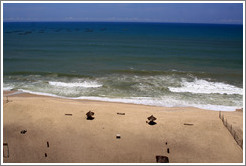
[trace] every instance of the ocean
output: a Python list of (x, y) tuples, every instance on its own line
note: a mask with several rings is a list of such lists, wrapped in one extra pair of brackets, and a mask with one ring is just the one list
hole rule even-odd
[(3, 27), (3, 90), (17, 90), (32, 93), (74, 99), (87, 99), (140, 104), (171, 107), (185, 107), (189, 106), (212, 110), (232, 111), (243, 106), (243, 25), (201, 24), (175, 23), (120, 23), (98, 22), (4, 22)]

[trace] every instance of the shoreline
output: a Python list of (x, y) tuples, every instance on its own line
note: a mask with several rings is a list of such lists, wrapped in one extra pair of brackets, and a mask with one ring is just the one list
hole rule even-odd
[[(23, 92), (21, 93), (20, 93), (8, 96), (9, 97), (11, 97), (10, 99), (10, 101), (12, 97), (28, 98), (33, 98), (31, 97), (40, 98), (45, 98), (57, 100), (65, 100), (73, 102), (89, 103), (93, 103), (112, 104), (122, 105), (120, 106), (128, 105), (138, 107), (140, 107), (149, 108), (147, 107), (160, 109), (163, 111), (163, 110), (167, 109), (170, 111), (179, 111), (176, 109), (187, 110), (191, 109), (196, 110), (217, 112), (219, 111), (213, 110), (208, 110), (195, 107), (166, 107), (162, 106), (148, 105), (141, 104), (129, 103), (120, 102), (108, 101), (95, 100), (85, 99), (73, 99), (62, 97), (57, 96), (53, 96), (41, 95), (24, 92)], [(9, 92), (13, 92), (14, 93), (19, 91), (6, 91)], [(5, 98), (8, 97), (3, 95), (3, 98)], [(224, 111), (227, 112), (235, 112), (233, 111)], [(5, 94), (7, 92), (5, 91), (4, 91)], [(161, 109), (162, 107), (164, 109)], [(11, 94), (13, 93), (9, 93)], [(5, 99), (4, 100), (5, 102)]]
[[(126, 104), (138, 105), (154, 107), (174, 108), (194, 108), (202, 110), (214, 111), (218, 112), (219, 111), (227, 112), (231, 112), (242, 109), (244, 108), (235, 108), (235, 110), (219, 110), (209, 109), (201, 108), (194, 106), (170, 106), (172, 107), (164, 106), (153, 105), (138, 103), (125, 102), (115, 101), (103, 100), (89, 99), (85, 99), (65, 97), (50, 94), (42, 93), (44, 94), (40, 93), (38, 95), (38, 92), (29, 92), (14, 90), (3, 90), (3, 97), (7, 97), (5, 95), (21, 97), (46, 97), (57, 98), (69, 100), (73, 100), (93, 102), (107, 102), (111, 103)], [(19, 92), (21, 93), (18, 93)]]
[[(5, 96), (3, 99), (3, 142), (8, 144), (9, 152), (9, 158), (3, 158), (4, 163), (96, 163), (156, 163), (155, 155), (168, 156), (170, 163), (243, 163), (243, 151), (228, 130), (223, 124), (218, 116), (219, 112), (190, 107), (161, 107), (132, 104), (109, 102), (86, 100), (73, 100), (22, 93), (10, 96), (7, 103)], [(243, 138), (243, 111), (237, 111), (229, 112), (225, 111), (223, 114), (229, 124), (233, 124), (233, 128), (239, 136), (239, 140)], [(154, 115), (157, 119), (155, 125), (149, 125), (145, 122), (150, 115)], [(86, 120), (86, 113), (90, 110), (95, 112), (95, 120)], [(24, 134), (19, 133), (24, 130), (28, 131)], [(116, 138), (116, 134), (120, 134), (121, 138)], [(49, 147), (45, 144), (49, 142)], [(170, 149), (169, 154), (166, 149)], [(124, 113), (124, 115), (117, 114)]]

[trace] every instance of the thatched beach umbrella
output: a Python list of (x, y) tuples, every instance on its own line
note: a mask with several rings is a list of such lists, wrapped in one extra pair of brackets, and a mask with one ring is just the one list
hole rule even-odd
[(148, 120), (153, 122), (153, 120), (154, 122), (157, 118), (152, 115), (146, 119), (148, 119)]
[(95, 115), (94, 114), (94, 112), (90, 111), (86, 113), (88, 121), (89, 120), (93, 120), (95, 118), (91, 116)]
[(148, 121), (150, 122), (146, 121), (146, 123), (148, 123), (150, 125), (155, 125), (157, 123), (155, 122), (154, 122), (157, 118), (152, 115), (146, 119), (150, 120)]

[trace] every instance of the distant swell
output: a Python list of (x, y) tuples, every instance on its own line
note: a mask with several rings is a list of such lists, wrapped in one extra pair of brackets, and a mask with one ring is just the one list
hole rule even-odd
[(3, 74), (6, 76), (28, 76), (33, 75), (48, 76), (55, 77), (53, 76), (58, 77), (68, 77), (75, 78), (73, 77), (82, 78), (90, 78), (91, 76), (79, 74), (64, 73), (48, 72), (38, 72), (34, 71), (36, 72), (26, 71), (19, 71), (17, 72), (7, 72)]
[(197, 93), (210, 94), (214, 93), (225, 94), (236, 94), (243, 95), (243, 89), (236, 87), (232, 85), (227, 84), (218, 82), (211, 82), (204, 80), (195, 79), (193, 82), (189, 82), (184, 79), (183, 79), (181, 83), (181, 87), (169, 87), (169, 90), (172, 92), (184, 92)]

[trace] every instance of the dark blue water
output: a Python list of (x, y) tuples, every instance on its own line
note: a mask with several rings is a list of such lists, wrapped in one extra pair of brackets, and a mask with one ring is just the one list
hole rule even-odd
[(232, 110), (243, 105), (243, 25), (190, 24), (152, 23), (98, 23), (62, 22), (8, 23), (4, 22), (3, 37), (4, 89), (20, 89), (25, 91), (74, 98), (85, 98), (102, 100), (166, 106), (192, 106), (217, 110)]

